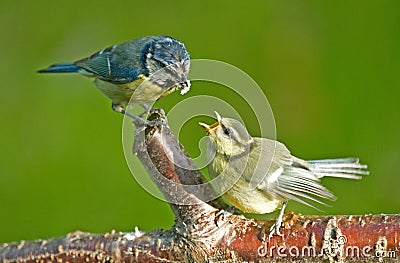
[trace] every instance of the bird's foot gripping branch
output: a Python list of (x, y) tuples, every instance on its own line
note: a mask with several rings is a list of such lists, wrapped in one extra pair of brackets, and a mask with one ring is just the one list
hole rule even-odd
[[(135, 135), (135, 153), (147, 170), (149, 175), (170, 203), (176, 218), (174, 226), (168, 230), (157, 230), (150, 232), (142, 232), (137, 229), (133, 232), (111, 232), (102, 235), (78, 232), (72, 233), (60, 238), (34, 241), (4, 244), (0, 246), (0, 261), (5, 263), (16, 262), (167, 262), (268, 262), (272, 259), (281, 262), (303, 261), (312, 262), (375, 262), (379, 261), (390, 262), (397, 262), (399, 257), (399, 244), (397, 238), (400, 234), (400, 215), (329, 216), (294, 216), (292, 222), (279, 230), (284, 236), (274, 236), (270, 239), (265, 238), (265, 229), (269, 229), (274, 221), (258, 221), (224, 211), (225, 205), (217, 199), (209, 202), (201, 201), (214, 194), (212, 187), (193, 187), (204, 184), (204, 178), (172, 133), (163, 114), (157, 111), (150, 116), (150, 121), (157, 121), (164, 124), (138, 129)], [(188, 189), (198, 189), (189, 192)]]

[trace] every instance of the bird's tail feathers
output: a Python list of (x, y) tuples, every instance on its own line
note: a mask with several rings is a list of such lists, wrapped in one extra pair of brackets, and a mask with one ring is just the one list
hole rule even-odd
[(361, 179), (362, 175), (367, 175), (368, 173), (366, 165), (360, 164), (358, 158), (345, 158), (341, 159), (335, 159), (315, 160), (307, 161), (307, 169), (296, 167), (291, 167), (277, 177), (277, 181), (266, 190), (285, 200), (291, 199), (319, 210), (314, 204), (327, 205), (323, 200), (336, 200), (336, 196), (320, 183), (320, 178), (327, 176), (354, 179)]
[(79, 72), (82, 68), (81, 67), (76, 65), (72, 62), (69, 62), (65, 63), (60, 63), (52, 65), (49, 67), (38, 71), (38, 73), (75, 73)]
[(326, 177), (335, 177), (351, 179), (361, 179), (363, 175), (367, 175), (370, 173), (366, 170), (368, 165), (360, 164), (358, 158), (342, 158), (338, 159), (311, 160), (307, 161), (310, 165), (309, 170), (319, 178)]

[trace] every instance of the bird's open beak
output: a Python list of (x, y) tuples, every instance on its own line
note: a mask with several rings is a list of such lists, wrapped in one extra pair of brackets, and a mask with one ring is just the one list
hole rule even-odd
[(219, 122), (223, 121), (222, 120), (222, 117), (221, 116), (218, 112), (214, 111), (216, 115), (218, 123)]
[(205, 128), (208, 133), (212, 133), (211, 132), (215, 131), (215, 130), (220, 124), (219, 122), (213, 123), (215, 124), (210, 125), (200, 122), (199, 121), (199, 125)]
[(216, 116), (217, 118), (217, 122), (211, 125), (210, 125), (200, 122), (199, 123), (200, 126), (204, 127), (209, 134), (212, 132), (214, 132), (217, 127), (221, 124), (222, 119), (221, 115), (217, 112), (215, 111)]

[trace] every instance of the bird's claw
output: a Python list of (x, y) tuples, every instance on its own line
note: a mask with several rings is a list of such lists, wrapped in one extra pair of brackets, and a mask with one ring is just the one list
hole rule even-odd
[[(145, 112), (137, 116), (125, 110), (122, 106), (117, 104), (112, 104), (112, 109), (117, 112), (121, 113), (128, 117), (132, 119), (133, 124), (137, 127), (142, 127), (144, 128), (148, 126), (152, 127), (157, 126), (161, 126), (164, 124), (160, 121), (156, 120), (147, 120), (143, 118), (142, 117), (150, 112), (162, 112), (163, 114), (163, 109), (157, 109), (149, 107), (147, 107)], [(147, 112), (147, 108), (148, 110), (149, 112)]]
[(138, 119), (133, 119), (133, 123), (136, 127), (140, 127), (141, 129), (145, 129), (147, 127), (156, 127), (156, 126), (160, 127), (165, 124), (164, 123), (158, 120), (147, 120), (140, 118)]
[(161, 108), (151, 108), (149, 112), (150, 114), (154, 114), (155, 113), (159, 114), (163, 116), (165, 116), (165, 111)]
[(149, 106), (146, 104), (140, 104), (144, 109), (145, 111), (139, 115), (137, 116), (141, 117), (148, 116), (146, 115), (160, 112), (164, 113), (164, 111), (162, 109), (158, 108), (154, 108), (150, 106)]
[(282, 219), (280, 218), (278, 218), (275, 222), (270, 228), (269, 235), (269, 239), (273, 237), (274, 235), (281, 236), (282, 238), (283, 234), (280, 232), (280, 228), (282, 225)]
[(287, 201), (286, 201), (284, 202), (283, 203), (280, 212), (277, 219), (276, 219), (275, 223), (271, 226), (269, 235), (269, 239), (273, 237), (275, 235), (283, 237), (283, 235), (280, 231), (280, 227), (282, 226), (283, 220), (284, 211), (286, 207), (287, 203)]
[(145, 108), (145, 111), (142, 113), (138, 115), (138, 116), (142, 118), (150, 114), (159, 113), (164, 116), (165, 114), (164, 110), (160, 108), (155, 108), (147, 106), (143, 108)]

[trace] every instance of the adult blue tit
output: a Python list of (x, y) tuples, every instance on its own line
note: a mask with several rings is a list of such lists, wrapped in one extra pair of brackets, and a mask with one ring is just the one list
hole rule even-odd
[(96, 87), (112, 100), (112, 107), (115, 111), (130, 115), (125, 110), (129, 103), (139, 104), (145, 108), (145, 114), (150, 110), (146, 103), (153, 102), (160, 98), (169, 94), (177, 89), (181, 89), (181, 95), (185, 94), (190, 88), (190, 81), (187, 79), (190, 66), (190, 60), (189, 55), (183, 43), (169, 36), (146, 36), (106, 48), (86, 58), (71, 62), (55, 64), (45, 69), (39, 70), (40, 73), (79, 73), (89, 77), (93, 77)]
[(224, 177), (215, 187), (224, 193), (224, 198), (232, 205), (245, 212), (260, 214), (270, 213), (280, 208), (282, 208), (275, 224), (271, 227), (270, 236), (274, 234), (281, 235), (279, 231), (282, 221), (284, 210), (289, 199), (314, 207), (313, 202), (324, 204), (323, 199), (334, 200), (335, 196), (319, 182), (322, 177), (336, 177), (352, 179), (361, 179), (362, 175), (368, 175), (367, 166), (359, 163), (359, 158), (349, 158), (318, 160), (305, 161), (292, 155), (283, 143), (271, 139), (252, 137), (242, 123), (234, 119), (221, 117), (217, 114), (218, 121), (211, 125), (200, 123), (207, 131), (210, 139), (207, 153), (212, 160), (208, 167), (211, 179), (220, 175)]

